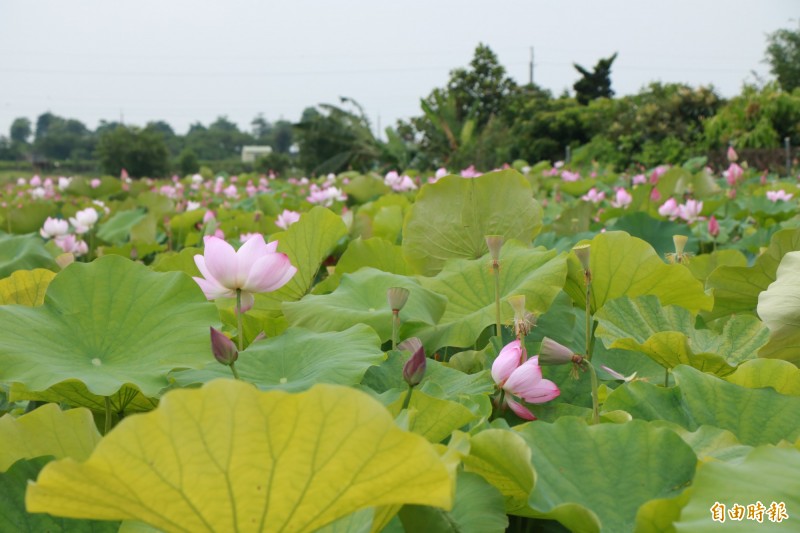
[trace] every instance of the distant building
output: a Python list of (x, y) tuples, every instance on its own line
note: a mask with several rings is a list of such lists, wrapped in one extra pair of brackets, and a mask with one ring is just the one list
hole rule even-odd
[(269, 146), (242, 146), (242, 162), (247, 163), (252, 163), (256, 161), (256, 159), (262, 156), (266, 156), (272, 153), (272, 148)]

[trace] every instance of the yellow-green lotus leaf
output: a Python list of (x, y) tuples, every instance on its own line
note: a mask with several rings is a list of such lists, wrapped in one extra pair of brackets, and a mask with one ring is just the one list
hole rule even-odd
[(101, 437), (95, 425), (91, 412), (86, 409), (75, 409), (63, 411), (55, 404), (48, 404), (18, 418), (6, 414), (0, 420), (0, 472), (5, 471), (19, 459), (30, 459), (41, 456), (52, 456), (58, 458), (70, 457), (80, 460), (87, 459)]
[(247, 383), (227, 379), (212, 381), (200, 389), (167, 392), (156, 411), (124, 419), (98, 446), (86, 463), (68, 459), (49, 463), (27, 490), (27, 510), (68, 517), (139, 520), (168, 532), (275, 531), (310, 532), (362, 508), (392, 504), (422, 504), (448, 508), (452, 506), (451, 479), (435, 448), (421, 437), (398, 429), (386, 408), (364, 393), (342, 386), (318, 385), (305, 392), (294, 394), (278, 391), (262, 392)]
[(30, 306), (34, 306), (41, 305), (44, 300), (46, 289), (50, 282), (55, 276), (55, 272), (45, 269), (36, 269), (32, 270), (20, 270), (15, 272), (5, 279), (0, 280), (0, 305), (15, 304)]

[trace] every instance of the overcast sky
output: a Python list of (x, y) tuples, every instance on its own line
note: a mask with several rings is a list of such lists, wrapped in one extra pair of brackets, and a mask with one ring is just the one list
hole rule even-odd
[(579, 78), (571, 63), (592, 67), (598, 59), (620, 53), (612, 68), (612, 85), (617, 94), (631, 94), (653, 80), (715, 86), (723, 96), (734, 96), (745, 81), (754, 81), (753, 72), (769, 80), (768, 67), (763, 63), (766, 34), (782, 27), (796, 27), (800, 11), (800, 0), (531, 0), (525, 1), (421, 0), (281, 0), (0, 0), (0, 135), (7, 135), (13, 118), (24, 116), (32, 120), (45, 111), (81, 120), (94, 129), (102, 118), (140, 125), (152, 120), (166, 120), (180, 134), (194, 122), (209, 123), (222, 114), (248, 130), (252, 119), (261, 112), (269, 120), (298, 120), (303, 108), (321, 103), (337, 103), (341, 95), (360, 101), (375, 126), (420, 114), (419, 99), (447, 81), (450, 69), (467, 65), (480, 41), (494, 49), (511, 77), (524, 84), (528, 79), (530, 47), (534, 47), (534, 82), (559, 94)]

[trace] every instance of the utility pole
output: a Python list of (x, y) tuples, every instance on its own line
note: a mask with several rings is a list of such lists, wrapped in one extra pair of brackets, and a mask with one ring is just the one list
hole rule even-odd
[(534, 48), (532, 45), (530, 48), (529, 75), (529, 84), (533, 86), (534, 78)]

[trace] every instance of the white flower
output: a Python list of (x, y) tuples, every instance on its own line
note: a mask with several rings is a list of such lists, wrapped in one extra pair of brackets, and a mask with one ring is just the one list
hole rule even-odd
[(87, 208), (77, 212), (74, 217), (70, 217), (69, 221), (75, 229), (76, 234), (83, 234), (90, 230), (98, 220), (98, 214), (96, 210), (92, 208)]
[(62, 236), (67, 234), (69, 229), (69, 223), (65, 220), (49, 217), (48, 217), (40, 230), (40, 234), (45, 238), (52, 238)]

